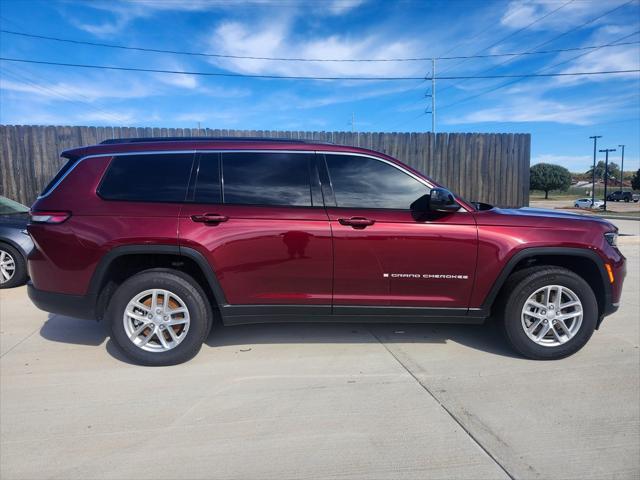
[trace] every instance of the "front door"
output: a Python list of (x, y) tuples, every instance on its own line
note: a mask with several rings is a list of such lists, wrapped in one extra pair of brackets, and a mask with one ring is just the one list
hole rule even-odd
[(468, 306), (474, 280), (477, 251), (477, 228), (472, 214), (463, 210), (428, 220), (415, 221), (408, 207), (412, 202), (429, 191), (429, 187), (417, 178), (392, 163), (366, 156), (338, 154), (326, 154), (325, 159), (335, 199), (329, 198), (334, 205), (327, 208), (333, 234), (334, 254), (334, 313), (346, 313), (357, 310), (345, 306), (389, 306), (423, 308), (454, 309), (462, 314)]
[[(246, 152), (228, 153), (201, 153), (198, 157), (190, 191), (190, 203), (185, 204), (180, 214), (180, 241), (182, 246), (194, 248), (203, 254), (213, 268), (224, 294), (226, 303), (234, 306), (279, 305), (326, 306), (315, 311), (326, 314), (330, 313), (332, 289), (332, 248), (330, 228), (326, 212), (323, 208), (314, 153)], [(237, 311), (252, 312), (257, 310), (245, 309)]]

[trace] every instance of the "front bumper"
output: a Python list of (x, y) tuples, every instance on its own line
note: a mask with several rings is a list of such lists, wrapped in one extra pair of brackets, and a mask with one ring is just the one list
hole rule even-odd
[(83, 296), (71, 295), (45, 291), (36, 289), (30, 280), (27, 285), (27, 292), (30, 299), (38, 309), (61, 315), (84, 319), (96, 319), (95, 310), (96, 298), (91, 295)]

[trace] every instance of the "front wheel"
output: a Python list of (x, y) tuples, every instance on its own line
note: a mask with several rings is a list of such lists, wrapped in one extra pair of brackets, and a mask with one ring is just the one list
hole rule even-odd
[(138, 364), (153, 366), (173, 365), (185, 362), (195, 356), (199, 351), (209, 332), (212, 318), (211, 309), (206, 296), (198, 284), (190, 277), (180, 272), (160, 269), (144, 271), (133, 276), (119, 286), (110, 302), (107, 317), (111, 324), (112, 337), (126, 356)]
[(503, 323), (506, 338), (516, 351), (528, 358), (540, 360), (558, 359), (569, 356), (581, 349), (589, 340), (595, 329), (598, 313), (597, 301), (591, 287), (579, 276), (567, 269), (559, 267), (533, 267), (518, 272), (511, 277), (506, 287), (506, 298)]

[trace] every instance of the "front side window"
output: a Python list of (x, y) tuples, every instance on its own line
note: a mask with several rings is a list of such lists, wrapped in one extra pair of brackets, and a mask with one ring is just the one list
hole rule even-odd
[(312, 206), (310, 182), (310, 163), (313, 154), (281, 153), (262, 153), (238, 152), (238, 153), (222, 153), (223, 196), (225, 204), (271, 205), (276, 206)]
[(325, 155), (330, 177), (338, 207), (357, 208), (390, 209), (397, 209), (408, 210), (411, 204), (416, 200), (429, 192), (429, 188), (406, 173), (393, 166), (381, 161), (366, 157), (347, 155)]
[(123, 200), (145, 202), (184, 202), (192, 165), (193, 154), (143, 154), (141, 155), (127, 155), (114, 157), (99, 188), (100, 197), (111, 200)]

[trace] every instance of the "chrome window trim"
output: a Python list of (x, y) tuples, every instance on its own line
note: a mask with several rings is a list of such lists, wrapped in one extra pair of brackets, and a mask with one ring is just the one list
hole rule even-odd
[[(188, 150), (162, 150), (106, 153), (89, 155), (80, 158), (49, 190), (45, 195), (38, 195), (37, 200), (44, 198), (50, 195), (69, 174), (82, 162), (91, 158), (108, 157), (140, 155), (181, 154), (214, 153), (281, 153), (338, 155), (345, 155), (358, 156), (372, 159), (389, 165), (408, 175), (429, 188), (434, 188), (433, 184), (405, 169), (395, 163), (375, 155), (344, 151), (306, 150), (256, 149), (192, 149)], [(469, 212), (461, 205), (460, 205), (463, 212)]]
[[(316, 151), (316, 153), (322, 154), (358, 156), (369, 158), (385, 163), (397, 169), (413, 178), (424, 185), (431, 189), (435, 188), (435, 185), (405, 169), (401, 166), (395, 163), (380, 157), (368, 154), (347, 152), (329, 151), (331, 152), (323, 151)], [(456, 201), (460, 207), (459, 213), (469, 213), (465, 206)]]
[(197, 150), (184, 150), (168, 151), (164, 150), (162, 151), (128, 152), (119, 152), (89, 155), (79, 158), (74, 164), (49, 190), (46, 194), (37, 196), (38, 200), (45, 198), (51, 194), (59, 185), (79, 164), (88, 159), (102, 157), (110, 157), (130, 155), (166, 154), (195, 154)]
[(424, 179), (415, 175), (411, 172), (406, 170), (399, 165), (395, 163), (382, 158), (367, 154), (356, 153), (346, 152), (333, 152), (317, 151), (316, 153), (322, 154), (357, 156), (373, 159), (392, 166), (413, 178), (424, 185), (430, 188), (430, 189), (435, 187)]

